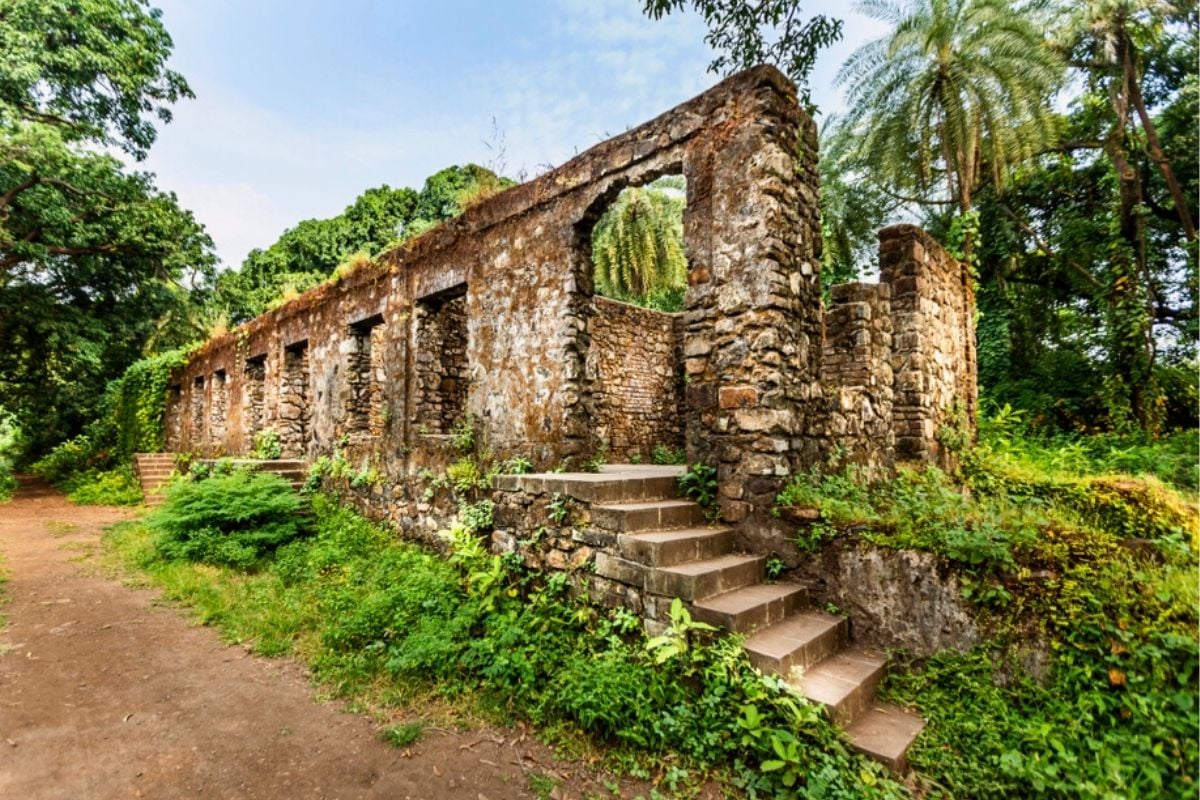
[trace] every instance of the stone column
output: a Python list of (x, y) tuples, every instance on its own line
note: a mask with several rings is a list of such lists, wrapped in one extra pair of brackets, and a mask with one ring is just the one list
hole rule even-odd
[(915, 225), (896, 225), (880, 231), (880, 257), (881, 281), (891, 285), (893, 325), (892, 365), (895, 378), (894, 428), (897, 459), (935, 464), (952, 471), (957, 466), (955, 458), (942, 441), (946, 434), (959, 438), (974, 439), (977, 401), (975, 321), (975, 303), (971, 277), (966, 266), (952, 257), (935, 240)]
[(815, 126), (799, 107), (793, 86), (775, 69), (761, 68), (743, 74), (753, 85), (736, 94), (723, 112), (727, 119), (690, 145), (685, 165), (689, 196), (685, 230), (691, 268), (686, 316), (685, 357), (688, 459), (718, 465), (722, 518), (737, 523), (754, 511), (768, 508), (791, 471), (813, 462), (820, 450), (809, 429), (822, 400), (818, 380), (821, 346), (819, 265), (820, 245)]

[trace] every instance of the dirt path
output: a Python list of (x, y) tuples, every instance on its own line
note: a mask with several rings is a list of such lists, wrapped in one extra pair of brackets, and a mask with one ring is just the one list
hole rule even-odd
[[(430, 731), (407, 753), (378, 741), (373, 723), (336, 705), (315, 703), (304, 670), (293, 661), (261, 659), (222, 643), (214, 630), (191, 625), (178, 610), (157, 604), (158, 592), (124, 586), (80, 562), (82, 553), (94, 549), (104, 526), (135, 513), (112, 508), (76, 507), (44, 485), (27, 481), (12, 503), (0, 506), (0, 552), (5, 557), (7, 630), (0, 631), (0, 798), (333, 798), (493, 799), (536, 797), (529, 772), (564, 777), (554, 798), (613, 797), (596, 776), (555, 760), (550, 749), (508, 730)], [(620, 795), (634, 797), (638, 789), (627, 784)]]

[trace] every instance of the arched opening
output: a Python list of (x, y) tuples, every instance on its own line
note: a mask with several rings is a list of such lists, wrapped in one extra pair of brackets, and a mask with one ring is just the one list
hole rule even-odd
[(611, 462), (671, 462), (681, 459), (684, 442), (682, 339), (688, 268), (683, 232), (683, 217), (687, 202), (686, 183), (682, 173), (649, 175), (644, 183), (615, 187), (594, 202), (580, 229), (593, 293), (588, 331), (587, 370), (591, 403), (591, 432), (597, 446)]

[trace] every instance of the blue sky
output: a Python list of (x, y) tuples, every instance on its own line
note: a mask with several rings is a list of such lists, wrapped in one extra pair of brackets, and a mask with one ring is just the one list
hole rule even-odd
[[(186, 75), (198, 98), (176, 105), (174, 123), (160, 127), (159, 139), (144, 165), (207, 226), (225, 266), (237, 266), (251, 248), (269, 246), (283, 230), (306, 218), (334, 216), (366, 188), (383, 184), (419, 187), (426, 176), (450, 164), (473, 162), (501, 168), (509, 176), (532, 176), (699, 93), (719, 78), (705, 71), (712, 54), (703, 43), (704, 27), (694, 14), (677, 14), (655, 22), (641, 15), (641, 0), (525, 0), (518, 2), (371, 0), (156, 0), (176, 46), (171, 66)], [(831, 13), (847, 20), (844, 41), (822, 54), (812, 81), (814, 99), (825, 112), (841, 106), (833, 78), (845, 57), (859, 45), (884, 33), (882, 25), (851, 12), (846, 2), (805, 2), (806, 13)], [(484, 141), (495, 141), (493, 123), (503, 133), (504, 159)]]

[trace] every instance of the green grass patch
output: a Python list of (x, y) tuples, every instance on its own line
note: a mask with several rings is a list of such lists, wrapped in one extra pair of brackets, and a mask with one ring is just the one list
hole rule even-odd
[(143, 494), (131, 467), (125, 466), (107, 470), (90, 469), (75, 474), (60, 481), (57, 485), (66, 492), (69, 500), (78, 505), (133, 506), (143, 502)]
[(448, 560), (406, 541), (317, 495), (312, 534), (284, 544), (249, 570), (168, 557), (145, 524), (116, 525), (106, 536), (107, 549), (121, 562), (140, 570), (233, 641), (248, 642), (262, 655), (293, 654), (311, 664), (318, 679), (338, 695), (400, 703), (425, 696), (462, 704), (501, 721), (527, 720), (550, 732), (582, 731), (629, 763), (685, 764), (693, 777), (711, 772), (756, 797), (905, 797), (905, 791), (876, 764), (850, 752), (821, 710), (796, 696), (778, 680), (758, 675), (735, 639), (712, 639), (681, 612), (668, 636), (647, 643), (638, 619), (625, 610), (605, 611), (571, 598), (565, 577), (526, 572), (516, 560), (491, 555), (465, 527), (454, 531)]

